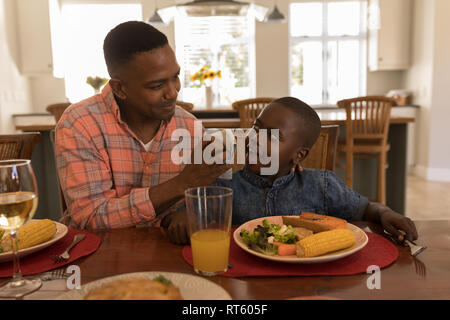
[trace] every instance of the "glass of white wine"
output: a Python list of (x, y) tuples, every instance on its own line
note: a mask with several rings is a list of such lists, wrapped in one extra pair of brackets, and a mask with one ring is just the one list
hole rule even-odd
[(40, 278), (32, 279), (27, 279), (23, 278), (20, 268), (17, 235), (18, 229), (34, 216), (38, 203), (38, 194), (36, 181), (30, 160), (21, 160), (4, 160), (0, 161), (0, 230), (9, 231), (11, 242), (11, 247), (14, 255), (13, 262), (13, 279), (0, 288), (0, 298), (7, 297), (19, 298), (40, 288), (42, 284)]

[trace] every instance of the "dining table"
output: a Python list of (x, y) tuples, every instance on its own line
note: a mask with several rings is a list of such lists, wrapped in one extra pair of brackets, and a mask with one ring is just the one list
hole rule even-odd
[[(334, 299), (353, 300), (414, 300), (418, 299), (445, 300), (450, 299), (450, 220), (420, 220), (415, 222), (419, 235), (418, 244), (428, 247), (416, 257), (412, 256), (409, 247), (399, 244), (395, 245), (398, 250), (398, 258), (390, 265), (380, 270), (379, 287), (375, 288), (369, 285), (371, 272), (350, 275), (332, 276), (252, 276), (234, 278), (221, 276), (204, 277), (226, 290), (233, 300), (274, 300), (295, 299), (305, 297), (325, 297)], [(179, 273), (191, 275), (196, 275), (191, 265), (186, 262), (182, 255), (183, 246), (171, 243), (166, 229), (159, 227), (133, 227), (129, 228), (89, 231), (101, 238), (101, 244), (94, 253), (76, 260), (72, 263), (80, 268), (81, 285), (107, 277), (129, 273), (154, 271)], [(22, 298), (24, 299), (53, 299), (68, 291), (65, 278), (57, 280), (45, 281), (41, 289)], [(366, 232), (382, 233), (382, 228), (377, 224), (365, 221), (351, 222)], [(10, 280), (3, 277), (2, 282)]]

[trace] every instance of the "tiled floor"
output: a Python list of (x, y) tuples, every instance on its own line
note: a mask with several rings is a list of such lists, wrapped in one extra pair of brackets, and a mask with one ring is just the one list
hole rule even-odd
[(450, 219), (450, 182), (440, 182), (428, 181), (422, 178), (410, 174), (407, 179), (406, 204), (406, 216), (410, 217), (413, 220), (433, 220)]

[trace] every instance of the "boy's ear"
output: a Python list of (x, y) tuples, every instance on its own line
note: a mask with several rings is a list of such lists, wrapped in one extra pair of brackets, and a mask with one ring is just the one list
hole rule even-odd
[(307, 156), (309, 154), (310, 148), (304, 147), (302, 147), (297, 150), (294, 160), (294, 164), (297, 165), (301, 163)]
[(111, 78), (109, 82), (113, 92), (115, 96), (122, 100), (125, 100), (127, 96), (123, 89), (122, 84), (120, 80), (115, 78)]

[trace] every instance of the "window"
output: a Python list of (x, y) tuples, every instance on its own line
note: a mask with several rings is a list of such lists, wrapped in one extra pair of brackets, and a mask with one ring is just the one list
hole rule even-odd
[(190, 79), (202, 66), (207, 65), (214, 71), (221, 70), (222, 78), (216, 77), (212, 82), (214, 97), (213, 106), (230, 106), (235, 100), (244, 99), (254, 96), (255, 73), (254, 60), (254, 18), (236, 16), (224, 17), (195, 17), (177, 16), (175, 20), (175, 33), (176, 53), (181, 69), (180, 77), (182, 85), (179, 99), (193, 103), (197, 109), (205, 106), (205, 92), (203, 87), (193, 87), (194, 83)]
[(366, 9), (367, 5), (365, 1), (331, 1), (325, 0), (321, 2), (308, 2), (290, 3), (290, 89), (291, 95), (299, 98), (310, 104), (334, 104), (341, 99), (365, 95), (366, 81)]
[(52, 14), (52, 37), (54, 48), (55, 76), (64, 77), (65, 81), (67, 98), (72, 102), (77, 102), (94, 94), (94, 89), (85, 82), (88, 76), (109, 78), (103, 54), (103, 41), (109, 31), (117, 25), (128, 20), (142, 20), (142, 4), (123, 4), (117, 3), (111, 4), (107, 3), (103, 4), (73, 3), (75, 2), (67, 0), (62, 2), (61, 8)]

